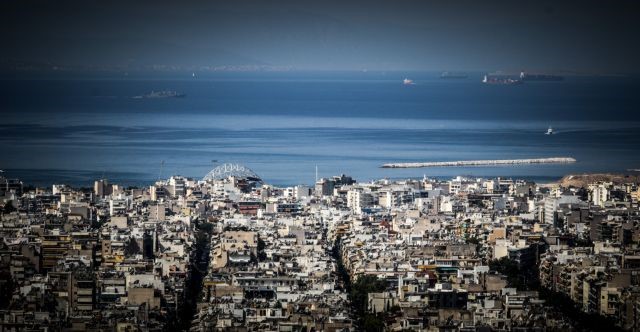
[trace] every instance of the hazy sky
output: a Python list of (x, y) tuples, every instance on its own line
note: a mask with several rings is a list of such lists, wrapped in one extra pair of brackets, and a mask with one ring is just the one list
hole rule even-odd
[(578, 3), (562, 1), (368, 1), (274, 1), (252, 0), (212, 1), (64, 1), (2, 0), (0, 4), (2, 50), (0, 60), (5, 63), (24, 62), (40, 62), (67, 65), (149, 65), (153, 64), (195, 66), (245, 65), (258, 64), (322, 70), (497, 70), (501, 69), (560, 70), (607, 73), (636, 73), (640, 71), (638, 33), (640, 29), (640, 10), (636, 0), (583, 1)]

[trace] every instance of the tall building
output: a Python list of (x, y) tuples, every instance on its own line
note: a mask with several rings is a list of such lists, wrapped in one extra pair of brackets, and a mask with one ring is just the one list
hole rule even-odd
[(318, 196), (332, 196), (335, 185), (335, 182), (332, 180), (324, 178), (323, 178), (316, 182), (315, 189), (315, 195)]
[(169, 179), (169, 183), (168, 188), (170, 194), (174, 197), (185, 196), (186, 192), (185, 185), (185, 178), (177, 176), (173, 176)]
[(339, 175), (341, 176), (333, 176), (332, 180), (333, 180), (335, 186), (351, 185), (357, 182), (351, 177), (344, 174)]
[(557, 208), (558, 208), (558, 199), (554, 197), (547, 197), (544, 201), (544, 223), (553, 225), (555, 221)]
[(448, 181), (449, 193), (452, 194), (458, 194), (462, 187), (462, 182), (458, 177), (457, 179)]
[(590, 192), (590, 199), (593, 204), (597, 206), (603, 207), (605, 202), (609, 199), (609, 191), (605, 185), (603, 184), (596, 184), (598, 185), (593, 185), (589, 186)]
[(293, 196), (297, 199), (301, 199), (304, 197), (309, 197), (310, 195), (310, 188), (304, 185), (299, 185), (293, 188)]
[(99, 179), (101, 180), (96, 180), (94, 183), (94, 194), (99, 198), (103, 198), (106, 196), (110, 195), (112, 192), (112, 186), (109, 184), (107, 179)]
[(161, 200), (166, 198), (166, 191), (164, 187), (160, 185), (157, 184), (155, 185), (150, 186), (149, 191), (150, 195), (150, 199), (153, 201)]
[(360, 188), (356, 189), (348, 190), (347, 197), (347, 206), (352, 209), (355, 213), (362, 213), (362, 209), (374, 205), (374, 197), (370, 192), (366, 192)]

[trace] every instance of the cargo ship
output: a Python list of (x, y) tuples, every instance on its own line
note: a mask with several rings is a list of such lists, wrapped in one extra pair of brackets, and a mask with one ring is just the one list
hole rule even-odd
[(446, 72), (441, 73), (440, 78), (443, 79), (464, 79), (468, 78), (468, 75), (461, 73), (455, 73), (444, 71)]
[(564, 80), (564, 76), (545, 74), (533, 74), (522, 71), (520, 74), (520, 80), (525, 81), (560, 81)]
[(485, 75), (482, 81), (482, 83), (488, 84), (503, 85), (513, 85), (522, 84), (523, 82), (522, 80), (511, 77), (505, 76), (495, 76)]
[(133, 97), (135, 99), (149, 99), (170, 98), (182, 98), (186, 96), (186, 94), (170, 90), (165, 90), (161, 91), (150, 91), (152, 92), (146, 94)]

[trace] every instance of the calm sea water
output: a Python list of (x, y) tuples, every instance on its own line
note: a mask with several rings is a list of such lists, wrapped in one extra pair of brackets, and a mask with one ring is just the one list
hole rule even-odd
[[(640, 167), (639, 79), (635, 78), (569, 78), (562, 82), (533, 82), (517, 86), (489, 86), (481, 84), (479, 75), (461, 80), (441, 80), (435, 73), (287, 74), (263, 73), (189, 78), (178, 77), (81, 79), (32, 79), (1, 81), (0, 166), (11, 177), (18, 177), (29, 183), (40, 185), (59, 183), (90, 185), (94, 179), (103, 176), (126, 185), (141, 185), (176, 174), (199, 178), (220, 162), (244, 163), (269, 183), (285, 185), (314, 183), (316, 164), (321, 177), (347, 173), (359, 180), (431, 176), (444, 177), (460, 175), (521, 177), (550, 182), (568, 173), (621, 171)], [(401, 169), (380, 169), (382, 163), (393, 162), (536, 158), (558, 156), (575, 157), (579, 162), (567, 165), (530, 165), (491, 167)], [(188, 94), (185, 98), (165, 99), (132, 99), (153, 90), (174, 90)], [(405, 75), (417, 81), (414, 86), (401, 85)], [(551, 136), (543, 135), (549, 125), (558, 133)]]

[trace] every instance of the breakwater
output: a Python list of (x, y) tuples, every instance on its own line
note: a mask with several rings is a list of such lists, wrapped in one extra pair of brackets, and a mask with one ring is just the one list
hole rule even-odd
[(455, 161), (431, 162), (403, 163), (388, 163), (381, 166), (383, 168), (411, 168), (434, 167), (450, 167), (473, 166), (482, 166), (505, 165), (534, 164), (570, 163), (576, 162), (576, 159), (569, 157), (555, 157), (553, 158), (518, 159), (494, 160), (477, 160)]

